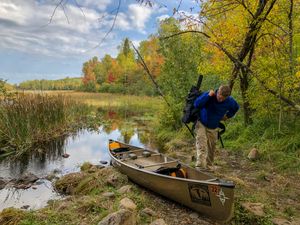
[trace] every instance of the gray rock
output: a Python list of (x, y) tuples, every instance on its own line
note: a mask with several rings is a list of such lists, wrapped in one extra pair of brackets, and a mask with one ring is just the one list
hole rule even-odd
[(70, 155), (67, 153), (65, 153), (61, 156), (64, 158), (68, 158)]
[(109, 162), (102, 160), (99, 162), (102, 164), (107, 164)]
[(89, 168), (87, 172), (90, 173), (95, 173), (96, 172), (98, 168), (97, 167), (93, 165), (91, 168)]
[(23, 209), (27, 209), (31, 206), (27, 205), (23, 205), (23, 206), (19, 208)]
[(123, 186), (117, 191), (121, 194), (127, 193), (131, 191), (132, 187), (131, 185), (124, 185), (126, 186)]
[(256, 160), (258, 158), (259, 154), (258, 150), (255, 148), (251, 149), (251, 150), (248, 155), (248, 157), (247, 155), (248, 159), (252, 160)]
[(56, 173), (53, 173), (49, 174), (44, 178), (50, 181), (54, 181), (52, 180), (57, 179), (59, 178), (54, 174)]
[(158, 214), (156, 212), (149, 208), (146, 208), (141, 211), (141, 215), (148, 216), (155, 216)]
[(55, 174), (60, 173), (62, 173), (62, 170), (61, 170), (57, 168), (53, 170), (54, 175)]
[(101, 195), (108, 198), (112, 198), (115, 197), (115, 194), (112, 192), (106, 192)]
[(133, 212), (129, 210), (121, 209), (120, 210), (107, 216), (97, 224), (100, 225), (135, 225), (136, 223), (136, 219)]
[(16, 182), (16, 183), (21, 184), (19, 183), (25, 184), (29, 184), (33, 183), (39, 179), (37, 176), (31, 173), (26, 173), (22, 175)]
[(190, 214), (189, 217), (193, 219), (197, 219), (199, 217), (198, 213), (194, 212)]
[(118, 178), (116, 174), (112, 174), (107, 178), (107, 182), (106, 180), (107, 184), (108, 184), (114, 187), (116, 187), (118, 182)]
[(6, 182), (4, 180), (0, 180), (0, 190), (4, 188), (6, 186)]
[(119, 208), (122, 209), (124, 209), (134, 211), (137, 207), (136, 205), (131, 199), (127, 198), (123, 198), (120, 202)]
[(290, 225), (291, 223), (291, 222), (285, 219), (281, 218), (275, 218), (273, 219), (272, 220), (273, 224), (276, 225)]
[(96, 165), (94, 166), (98, 169), (102, 169), (106, 167), (102, 165), (101, 165)]
[(163, 219), (158, 219), (154, 221), (149, 225), (167, 225)]
[(265, 215), (264, 210), (264, 205), (261, 203), (252, 203), (248, 202), (246, 203), (242, 203), (242, 207), (247, 211), (255, 215), (256, 216), (257, 216), (261, 217)]

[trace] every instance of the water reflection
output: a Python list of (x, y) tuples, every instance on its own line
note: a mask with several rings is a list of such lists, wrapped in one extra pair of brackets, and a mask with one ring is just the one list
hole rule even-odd
[[(109, 161), (108, 144), (108, 139), (114, 139), (135, 145), (141, 147), (149, 146), (151, 143), (145, 120), (141, 119), (136, 113), (127, 113), (125, 118), (116, 111), (109, 110), (101, 112), (104, 118), (103, 125), (94, 131), (86, 130), (81, 130), (70, 136), (60, 138), (46, 146), (47, 151), (37, 151), (25, 156), (18, 160), (11, 160), (5, 159), (0, 162), (0, 167), (1, 177), (6, 180), (20, 177), (23, 173), (28, 172), (32, 173), (42, 178), (54, 171), (60, 171), (60, 175), (72, 172), (78, 171), (80, 166), (84, 162), (90, 162), (93, 164), (100, 164), (100, 161)], [(37, 208), (45, 206), (48, 200), (60, 197), (53, 189), (50, 182), (45, 180), (41, 184), (37, 185), (34, 189), (30, 188), (26, 190), (17, 190), (13, 188), (7, 188), (0, 190), (0, 210), (12, 206), (17, 207), (21, 207), (25, 205), (29, 205), (31, 209)], [(66, 158), (62, 157), (63, 153), (68, 153), (70, 157)]]

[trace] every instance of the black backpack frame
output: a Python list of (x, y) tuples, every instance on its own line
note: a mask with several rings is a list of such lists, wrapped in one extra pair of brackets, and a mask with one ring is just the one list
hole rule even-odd
[[(183, 110), (183, 115), (181, 119), (181, 120), (190, 131), (194, 138), (193, 132), (198, 118), (200, 109), (194, 107), (194, 101), (203, 93), (200, 89), (202, 83), (203, 77), (203, 75), (199, 75), (197, 84), (196, 86), (192, 86), (189, 93), (186, 98), (186, 102), (185, 106)], [(218, 131), (218, 139), (220, 139), (221, 144), (224, 149), (224, 145), (221, 136), (225, 131), (226, 129), (224, 124), (220, 122), (218, 126), (218, 127), (222, 130)], [(191, 131), (188, 125), (188, 124), (192, 122), (193, 123), (192, 127)]]

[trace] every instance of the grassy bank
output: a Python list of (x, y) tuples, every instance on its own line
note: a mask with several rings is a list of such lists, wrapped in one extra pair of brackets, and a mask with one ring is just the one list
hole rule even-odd
[[(0, 224), (7, 225), (13, 225), (17, 224), (24, 225), (72, 224), (77, 225), (77, 224), (96, 225), (108, 215), (118, 210), (121, 200), (128, 197), (136, 206), (134, 216), (138, 225), (144, 225), (149, 224), (158, 218), (163, 218), (168, 225), (187, 224), (210, 224), (209, 220), (201, 217), (197, 218), (190, 218), (189, 215), (193, 212), (184, 207), (167, 200), (152, 193), (128, 181), (126, 176), (121, 174), (111, 167), (99, 169), (86, 163), (81, 168), (81, 172), (69, 174), (58, 180), (55, 184), (56, 189), (60, 192), (69, 195), (66, 199), (51, 201), (48, 206), (42, 209), (34, 211), (24, 211), (11, 208), (3, 210), (0, 214)], [(150, 210), (154, 213), (148, 214), (142, 212), (146, 209)]]
[(111, 119), (106, 117), (107, 121), (103, 121), (104, 116), (103, 111), (107, 110), (114, 111), (110, 114), (117, 112), (122, 112), (125, 116), (131, 112), (142, 113), (145, 118), (152, 117), (150, 114), (156, 113), (160, 109), (162, 102), (160, 98), (112, 94), (92, 93), (87, 93), (68, 91), (27, 91), (18, 93), (13, 97), (9, 97), (1, 102), (0, 115), (0, 140), (1, 156), (3, 157), (8, 154), (15, 153), (19, 155), (30, 150), (37, 149), (41, 149), (44, 143), (52, 140), (59, 136), (66, 135), (79, 128), (86, 127), (91, 127), (96, 128), (101, 123), (105, 124)]
[(83, 121), (83, 119), (89, 112), (89, 107), (88, 107), (62, 95), (30, 94), (20, 94), (20, 93), (11, 98), (7, 98), (1, 101), (0, 114), (0, 136), (2, 153), (15, 152), (18, 156), (30, 149), (41, 148), (45, 142), (49, 141), (59, 136), (66, 134), (82, 124), (77, 122)]
[[(160, 109), (163, 103), (162, 99), (159, 97), (140, 96), (105, 93), (90, 93), (86, 92), (66, 91), (42, 91), (49, 95), (53, 95), (62, 94), (76, 100), (76, 101), (97, 107), (104, 108), (122, 108), (126, 107), (131, 110), (146, 111), (155, 111)], [(40, 93), (37, 91), (25, 91), (25, 93)]]

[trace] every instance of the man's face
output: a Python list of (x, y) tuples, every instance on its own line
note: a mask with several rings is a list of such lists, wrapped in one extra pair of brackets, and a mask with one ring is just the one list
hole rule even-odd
[(218, 102), (222, 102), (227, 98), (223, 96), (218, 92), (217, 93), (217, 100)]

